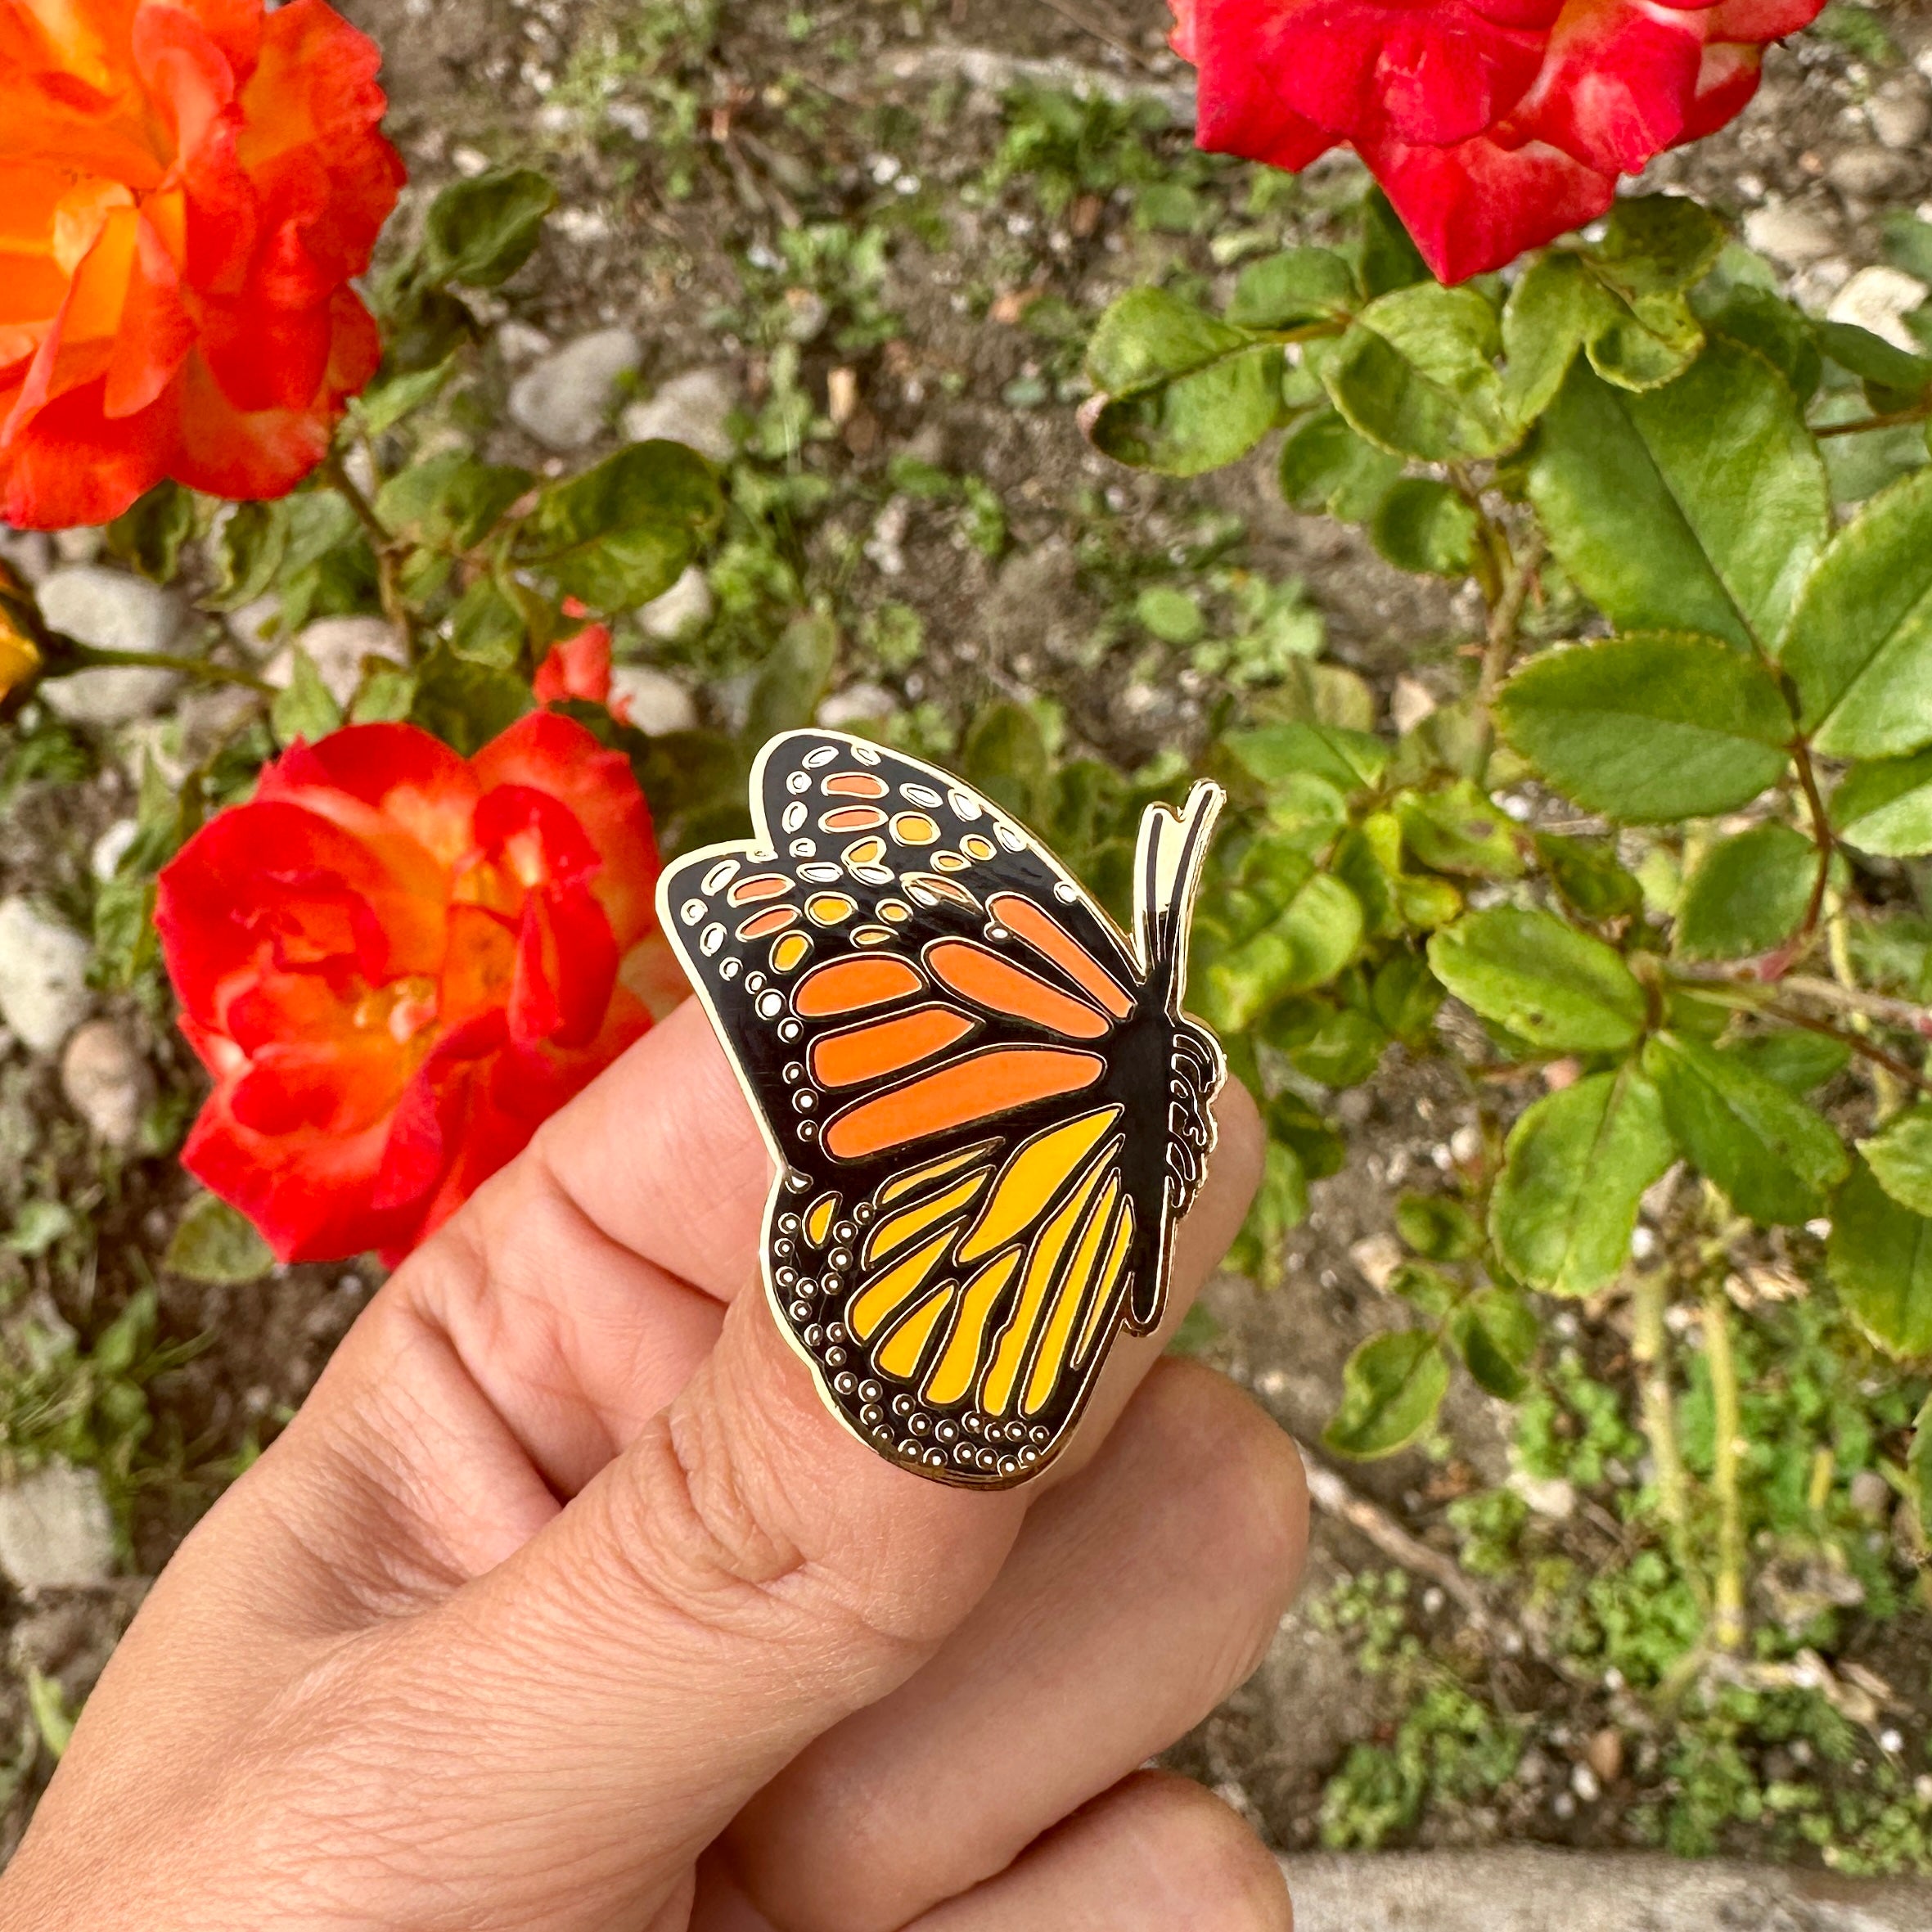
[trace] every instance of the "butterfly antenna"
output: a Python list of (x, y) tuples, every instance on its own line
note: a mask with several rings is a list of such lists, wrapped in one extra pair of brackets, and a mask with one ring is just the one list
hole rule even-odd
[(1136, 936), (1143, 971), (1151, 989), (1173, 1006), (1185, 983), (1187, 943), (1192, 907), (1213, 826), (1226, 798), (1221, 787), (1209, 780), (1195, 784), (1178, 813), (1164, 804), (1148, 807), (1141, 822), (1136, 862)]

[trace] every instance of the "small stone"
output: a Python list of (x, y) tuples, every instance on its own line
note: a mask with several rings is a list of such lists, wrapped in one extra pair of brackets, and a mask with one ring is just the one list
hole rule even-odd
[(85, 981), (92, 952), (88, 941), (70, 928), (43, 916), (25, 898), (13, 897), (0, 902), (0, 1018), (29, 1051), (48, 1056), (58, 1051), (70, 1033), (86, 1018), (91, 1001)]
[(1370, 1285), (1379, 1291), (1384, 1290), (1404, 1259), (1401, 1243), (1393, 1236), (1385, 1232), (1365, 1237), (1353, 1244), (1348, 1250), (1349, 1259)]
[[(364, 658), (372, 656), (400, 666), (408, 660), (393, 627), (384, 619), (368, 615), (318, 619), (304, 627), (295, 640), (313, 661), (322, 684), (340, 706), (348, 706), (361, 683)], [(262, 673), (266, 681), (279, 688), (287, 686), (293, 670), (292, 648), (284, 648)]]
[(1556, 1521), (1567, 1520), (1574, 1512), (1577, 1499), (1574, 1486), (1565, 1478), (1539, 1478), (1519, 1467), (1511, 1471), (1506, 1486), (1520, 1497), (1534, 1513)]
[(0, 561), (10, 565), (29, 585), (38, 585), (53, 567), (53, 546), (47, 533), (33, 530), (17, 531), (0, 524)]
[(1923, 346), (1906, 327), (1903, 318), (1923, 305), (1930, 292), (1925, 283), (1898, 268), (1883, 266), (1866, 267), (1853, 276), (1832, 300), (1826, 313), (1829, 320), (1862, 328), (1909, 354), (1923, 354)]
[(98, 558), (104, 547), (103, 532), (97, 528), (80, 526), (61, 529), (53, 534), (54, 550), (58, 559), (62, 564), (74, 565), (91, 564)]
[(611, 672), (610, 701), (614, 710), (622, 707), (628, 723), (646, 735), (657, 736), (695, 729), (699, 721), (696, 704), (690, 692), (673, 678), (653, 667), (638, 664), (619, 664)]
[(1870, 1521), (1882, 1522), (1892, 1504), (1892, 1490), (1883, 1475), (1875, 1470), (1861, 1470), (1853, 1475), (1848, 1487), (1849, 1499), (1853, 1510)]
[(228, 612), (224, 621), (232, 637), (251, 653), (272, 648), (277, 640), (283, 603), (279, 593), (271, 592)]
[(1820, 259), (1831, 253), (1836, 241), (1831, 226), (1817, 215), (1790, 204), (1775, 204), (1754, 209), (1745, 222), (1745, 237), (1750, 247), (1782, 266), (1796, 267)]
[(1594, 1770), (1586, 1763), (1577, 1763), (1572, 1768), (1570, 1782), (1572, 1790), (1578, 1799), (1585, 1804), (1592, 1804), (1601, 1795), (1601, 1785)]
[(138, 821), (130, 817), (115, 821), (94, 842), (89, 851), (89, 871), (96, 880), (103, 883), (115, 877), (121, 861), (138, 836)]
[(700, 367), (681, 373), (662, 383), (651, 397), (632, 403), (624, 411), (620, 426), (632, 441), (664, 439), (680, 443), (717, 462), (728, 462), (736, 450), (728, 421), (736, 403), (736, 385), (726, 369)]
[(598, 439), (617, 401), (620, 381), (640, 367), (643, 350), (634, 332), (619, 325), (581, 336), (536, 363), (512, 385), (508, 401), (509, 415), (526, 432), (552, 450), (574, 452)]
[(1826, 178), (1845, 195), (1870, 200), (1884, 196), (1898, 187), (1911, 166), (1905, 158), (1881, 145), (1851, 146), (1835, 154), (1827, 165)]
[(551, 338), (543, 331), (521, 321), (511, 319), (502, 323), (495, 332), (498, 351), (506, 363), (517, 367), (549, 353), (552, 346)]
[(1624, 1759), (1624, 1744), (1622, 1732), (1616, 1726), (1605, 1726), (1593, 1733), (1585, 1745), (1585, 1761), (1604, 1788), (1615, 1784), (1621, 1774)]
[(61, 1064), (61, 1088), (70, 1106), (103, 1142), (124, 1151), (136, 1144), (143, 1116), (155, 1097), (152, 1073), (120, 1025), (110, 1019), (98, 1019), (79, 1026), (68, 1041)]
[(97, 1471), (54, 1461), (0, 1490), (0, 1569), (16, 1589), (29, 1592), (45, 1589), (101, 1587), (112, 1579), (115, 1560), (113, 1524)]
[(678, 641), (703, 629), (710, 623), (716, 606), (709, 583), (701, 568), (688, 565), (672, 587), (637, 611), (638, 623), (646, 636), (664, 641)]
[(1438, 707), (1437, 699), (1420, 680), (1405, 674), (1397, 678), (1389, 698), (1389, 718), (1398, 734), (1407, 734), (1434, 713)]
[(1932, 130), (1932, 99), (1923, 85), (1908, 75), (1898, 75), (1882, 83), (1867, 105), (1867, 115), (1877, 140), (1887, 149), (1906, 153), (1917, 149)]
[(817, 707), (817, 722), (831, 729), (849, 729), (855, 724), (881, 721), (894, 715), (900, 707), (896, 694), (876, 682), (861, 681), (827, 696)]
[[(169, 651), (181, 627), (180, 602), (168, 592), (127, 572), (92, 565), (76, 565), (54, 570), (38, 585), (36, 597), (49, 626), (94, 647), (144, 654)], [(164, 705), (178, 685), (177, 673), (129, 666), (102, 666), (44, 681), (38, 692), (52, 711), (71, 722), (106, 727), (124, 725), (151, 714)]]

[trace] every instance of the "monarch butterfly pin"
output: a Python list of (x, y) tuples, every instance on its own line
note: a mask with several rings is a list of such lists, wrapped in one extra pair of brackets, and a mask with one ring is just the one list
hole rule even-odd
[(750, 778), (755, 838), (692, 853), (663, 874), (659, 911), (750, 1099), (778, 1170), (764, 1218), (764, 1278), (772, 1308), (838, 1416), (878, 1452), (931, 1480), (994, 1489), (1028, 1480), (1054, 1460), (1078, 1420), (1116, 1333), (1152, 1331), (1163, 1312), (1173, 1228), (1197, 1192), (1215, 1134), (1210, 1104), (1226, 1070), (1218, 1043), (1180, 1011), (1191, 906), (1222, 790), (1197, 783), (1181, 811), (1151, 806), (1139, 828), (1132, 941), (1026, 830), (964, 783), (912, 757), (831, 731), (803, 729), (772, 739)]

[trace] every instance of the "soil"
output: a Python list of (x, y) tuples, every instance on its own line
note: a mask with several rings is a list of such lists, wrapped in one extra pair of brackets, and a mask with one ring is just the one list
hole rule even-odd
[[(1137, 229), (1121, 196), (1047, 216), (1016, 194), (969, 208), (944, 196), (986, 169), (1002, 134), (998, 101), (981, 88), (956, 87), (934, 110), (930, 80), (952, 48), (1075, 65), (1120, 91), (1170, 92), (1187, 77), (1165, 51), (1160, 0), (937, 0), (925, 6), (849, 0), (793, 11), (772, 0), (736, 0), (687, 85), (697, 93), (684, 197), (659, 191), (652, 149), (606, 122), (588, 133), (565, 79), (616, 29), (673, 22), (677, 7), (655, 2), (625, 20), (595, 0), (346, 0), (343, 9), (385, 48), (392, 132), (411, 166), (405, 224), (444, 182), (488, 160), (538, 160), (562, 184), (563, 208), (536, 260), (495, 299), (494, 313), (559, 341), (620, 321), (646, 345), (641, 383), (723, 359), (754, 399), (770, 381), (772, 346), (743, 323), (772, 277), (754, 275), (793, 219), (858, 218), (876, 208), (880, 128), (942, 214), (924, 236), (898, 231), (876, 303), (898, 322), (877, 343), (845, 351), (824, 336), (801, 346), (802, 378), (822, 404), (835, 366), (853, 369), (862, 403), (833, 459), (850, 505), (842, 509), (853, 597), (908, 602), (923, 619), (929, 655), (900, 681), (911, 699), (940, 691), (1049, 690), (1065, 705), (1072, 739), (1131, 759), (1198, 733), (1199, 706), (1185, 686), (1127, 702), (1128, 666), (1081, 655), (1112, 594), (1079, 559), (1097, 502), (1136, 553), (1160, 556), (1212, 511), (1243, 520), (1245, 566), (1272, 580), (1299, 576), (1326, 621), (1330, 656), (1363, 673), (1385, 707), (1400, 672), (1447, 696), (1478, 614), (1453, 595), (1385, 565), (1356, 530), (1286, 510), (1261, 458), (1186, 489), (1128, 475), (1094, 454), (1052, 394), (1055, 345), (1020, 324), (1028, 303), (1059, 295), (1088, 313), (1178, 256), (1198, 274), (1218, 272), (1200, 241)], [(30, 1662), (79, 1700), (151, 1576), (236, 1463), (299, 1402), (377, 1278), (369, 1268), (295, 1268), (248, 1287), (199, 1287), (165, 1272), (158, 1259), (191, 1187), (171, 1160), (132, 1160), (104, 1173), (61, 1099), (54, 1072), (18, 1052), (0, 1059), (0, 1155), (48, 1191), (96, 1190), (97, 1259), (79, 1292), (37, 1261), (16, 1262), (17, 1286), (85, 1329), (149, 1281), (158, 1284), (161, 1340), (206, 1345), (150, 1386), (170, 1474), (137, 1493), (128, 1579), (110, 1592), (0, 1601), (13, 1671), (0, 1682), (0, 1738), (31, 1734), (18, 1669)], [(1209, 1290), (1209, 1356), (1306, 1443), (1332, 1415), (1350, 1348), (1393, 1317), (1350, 1253), (1388, 1228), (1404, 1179), (1444, 1171), (1476, 1101), (1459, 1074), (1395, 1055), (1349, 1102), (1349, 1163), (1315, 1192), (1273, 1286), (1224, 1276)], [(1843, 155), (1871, 146), (1853, 106), (1869, 78), (1842, 47), (1815, 41), (1771, 54), (1761, 97), (1732, 129), (1652, 169), (1654, 182), (1691, 187), (1732, 213), (1790, 201), (1825, 221), (1833, 250), (1805, 271), (1816, 291), (1880, 257), (1879, 201), (1844, 189)], [(1291, 1615), (1260, 1672), (1177, 1750), (1174, 1761), (1230, 1796), (1283, 1849), (1313, 1842), (1322, 1786), (1349, 1744), (1376, 1736), (1389, 1718), (1345, 1640)], [(1571, 1776), (1568, 1747), (1603, 1721), (1590, 1696), (1506, 1654), (1491, 1666), (1498, 1701), (1533, 1714), (1549, 1768), (1496, 1807), (1430, 1827), (1441, 1835), (1625, 1843), (1615, 1804), (1551, 1808)], [(92, 839), (128, 808), (128, 780), (110, 767), (92, 786), (27, 792), (0, 824), (0, 888), (74, 899)], [(1350, 1483), (1427, 1540), (1449, 1495), (1508, 1474), (1503, 1412), (1460, 1381), (1446, 1412), (1447, 1459), (1414, 1453), (1349, 1471)], [(859, 555), (860, 517), (889, 513), (891, 459), (907, 454), (991, 483), (1007, 507), (1011, 544), (995, 563), (915, 503), (906, 512), (897, 570)], [(1387, 1560), (1351, 1529), (1317, 1518), (1308, 1592)], [(124, 1010), (163, 1083), (192, 1097), (196, 1075), (164, 1013)], [(1885, 206), (1932, 196), (1932, 150), (1894, 157)], [(1326, 232), (1320, 169), (1285, 219), (1311, 239)], [(1932, 45), (1932, 19), (1898, 8), (1885, 17), (1909, 52)], [(1453, 1643), (1460, 1613), (1424, 1596), (1416, 1626)], [(47, 1768), (43, 1753), (9, 1813), (0, 1850), (9, 1849)], [(662, 130), (674, 108), (644, 87), (636, 101)], [(546, 453), (504, 430), (503, 453), (541, 466)], [(633, 97), (622, 63), (609, 63), (619, 101)]]

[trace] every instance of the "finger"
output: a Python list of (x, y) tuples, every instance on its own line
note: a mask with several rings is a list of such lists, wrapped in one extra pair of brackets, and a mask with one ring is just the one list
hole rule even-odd
[(996, 1585), (930, 1664), (890, 1696), (849, 1718), (796, 1759), (736, 1819), (723, 1843), (748, 1894), (790, 1932), (886, 1932), (1006, 1867), (1031, 1840), (1183, 1734), (1250, 1673), (1264, 1651), (1297, 1581), (1306, 1535), (1307, 1496), (1294, 1445), (1263, 1412), (1219, 1376), (1172, 1359), (1151, 1374), (1091, 1468), (1034, 1508)]
[[(675, 1401), (552, 1522), (507, 1561), (403, 1630), (384, 1653), (383, 1678), (425, 1730), (457, 1725), (519, 1765), (515, 1814), (493, 1822), (504, 1833), (527, 1830), (529, 1808), (570, 1819), (574, 1831), (621, 1846), (619, 1879), (642, 1888), (612, 1897), (612, 1916), (648, 1900), (651, 1875), (666, 1884), (779, 1769), (816, 1736), (894, 1689), (927, 1660), (984, 1592), (1007, 1556), (1030, 1497), (1025, 1489), (986, 1495), (935, 1485), (883, 1461), (831, 1417), (759, 1296), (742, 1296), (730, 1308), (716, 1349)], [(1183, 1302), (1238, 1228), (1259, 1166), (1252, 1110), (1235, 1105), (1224, 1127), (1225, 1144), (1177, 1248)], [(484, 1669), (453, 1682), (451, 1655), (497, 1660), (515, 1695)], [(463, 1815), (487, 1827), (466, 1778)], [(445, 1802), (426, 1782), (413, 1803)]]
[(1126, 1781), (1049, 1835), (998, 1876), (914, 1921), (906, 1932), (1293, 1932), (1293, 1914), (1280, 1866), (1232, 1809), (1196, 1785), (1162, 1774), (1145, 1773)]

